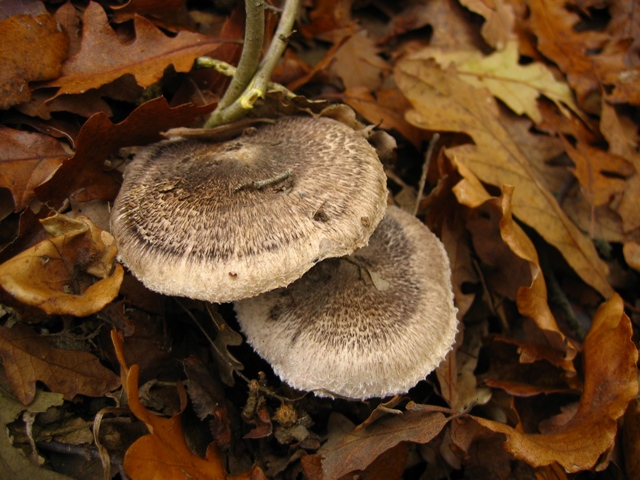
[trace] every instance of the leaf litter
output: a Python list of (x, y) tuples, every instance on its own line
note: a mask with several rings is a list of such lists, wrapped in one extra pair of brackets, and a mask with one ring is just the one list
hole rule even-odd
[[(384, 156), (392, 202), (413, 210), (442, 238), (450, 258), (460, 325), (454, 348), (434, 373), (403, 396), (363, 402), (323, 399), (290, 389), (241, 339), (232, 308), (166, 298), (147, 290), (119, 265), (105, 216), (120, 187), (123, 167), (137, 148), (162, 139), (161, 132), (178, 127), (199, 127), (225, 90), (226, 77), (193, 66), (201, 54), (237, 63), (244, 24), (243, 2), (188, 3), (181, 0), (60, 2), (7, 0), (0, 11), (0, 49), (5, 60), (0, 91), (0, 220), (3, 232), (0, 289), (1, 422), (1, 478), (304, 478), (319, 479), (348, 478), (637, 478), (639, 470), (638, 348), (640, 244), (638, 125), (638, 37), (632, 4), (545, 0), (503, 1), (406, 0), (399, 2), (305, 1), (276, 77), (295, 90), (296, 100), (270, 95), (254, 107), (256, 118), (316, 109), (315, 100), (346, 102), (362, 119), (394, 135), (399, 147), (394, 154)], [(424, 163), (427, 145), (435, 133), (441, 134), (430, 162)], [(424, 195), (417, 193), (422, 169), (427, 179)]]

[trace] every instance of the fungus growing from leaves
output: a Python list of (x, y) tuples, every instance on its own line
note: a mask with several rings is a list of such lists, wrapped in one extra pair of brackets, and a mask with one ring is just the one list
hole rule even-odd
[(448, 257), (440, 240), (418, 219), (396, 207), (389, 207), (385, 216), (365, 247), (347, 257), (324, 260), (288, 287), (275, 290), (256, 297), (235, 302), (237, 317), (243, 331), (256, 351), (273, 366), (275, 372), (294, 388), (314, 392), (318, 395), (362, 399), (405, 393), (439, 365), (453, 345), (457, 329), (457, 322), (450, 277), (451, 273)]
[(273, 124), (260, 127), (233, 140), (218, 143), (204, 139), (172, 139), (155, 144), (141, 151), (127, 168), (120, 193), (114, 204), (111, 220), (120, 258), (147, 287), (160, 293), (221, 303), (249, 297), (292, 283), (321, 259), (346, 255), (365, 245), (384, 214), (387, 194), (385, 174), (375, 150), (360, 133), (333, 119), (297, 116), (282, 118)]

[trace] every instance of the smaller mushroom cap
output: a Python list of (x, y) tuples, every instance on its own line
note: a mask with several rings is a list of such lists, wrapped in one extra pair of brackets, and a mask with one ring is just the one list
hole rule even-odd
[(260, 355), (269, 362), (280, 377), (294, 388), (314, 392), (321, 396), (337, 396), (355, 399), (387, 396), (406, 392), (438, 366), (454, 343), (457, 328), (456, 309), (454, 305), (449, 261), (441, 241), (418, 219), (396, 207), (389, 207), (385, 216), (372, 236), (367, 246), (358, 250), (348, 257), (328, 259), (316, 265), (300, 279), (289, 286), (253, 298), (234, 302), (238, 320), (249, 342)]
[(148, 288), (161, 293), (220, 303), (253, 296), (291, 283), (324, 258), (346, 255), (365, 245), (384, 214), (387, 196), (386, 177), (375, 150), (364, 137), (349, 127), (333, 119), (297, 116), (284, 118), (230, 141), (217, 143), (203, 139), (180, 139), (161, 142), (144, 149), (127, 168), (123, 184), (112, 211), (111, 224), (121, 260)]

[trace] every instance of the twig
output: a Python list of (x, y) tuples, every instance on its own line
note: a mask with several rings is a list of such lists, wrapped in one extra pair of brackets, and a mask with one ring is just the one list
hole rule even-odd
[(425, 160), (423, 166), (421, 177), (419, 183), (417, 194), (416, 202), (414, 208), (413, 215), (416, 216), (417, 215), (424, 190), (426, 183), (426, 181), (428, 170), (435, 147), (440, 137), (439, 133), (435, 133), (432, 137), (429, 144), (428, 149), (425, 155)]
[(230, 106), (245, 90), (255, 74), (260, 62), (260, 58), (264, 41), (264, 3), (260, 0), (245, 0), (246, 19), (245, 30), (244, 43), (240, 60), (230, 83), (225, 93), (207, 122), (215, 125), (221, 115), (223, 110)]
[(278, 26), (271, 44), (253, 78), (242, 94), (230, 105), (214, 116), (212, 115), (206, 123), (204, 128), (208, 128), (222, 124), (234, 122), (244, 116), (254, 105), (258, 98), (263, 98), (267, 90), (272, 72), (280, 59), (285, 49), (292, 31), (298, 8), (299, 0), (286, 0)]

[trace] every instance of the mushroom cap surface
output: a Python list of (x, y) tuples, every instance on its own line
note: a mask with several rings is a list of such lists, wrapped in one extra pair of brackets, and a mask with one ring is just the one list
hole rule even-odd
[(367, 245), (348, 257), (328, 259), (316, 265), (300, 279), (288, 287), (275, 290), (256, 297), (235, 302), (238, 321), (249, 342), (259, 354), (272, 365), (277, 375), (294, 388), (314, 392), (320, 396), (337, 396), (355, 399), (387, 396), (406, 392), (438, 366), (454, 343), (457, 330), (457, 322), (450, 277), (451, 273), (448, 257), (440, 240), (418, 219), (396, 207), (390, 207)]
[(365, 244), (384, 214), (387, 194), (385, 173), (376, 153), (363, 136), (332, 118), (284, 117), (230, 141), (216, 143), (205, 139), (174, 139), (152, 145), (139, 152), (125, 172), (123, 185), (112, 210), (111, 223), (121, 261), (149, 288), (160, 293), (220, 303), (253, 296), (292, 283), (321, 259), (348, 254)]

